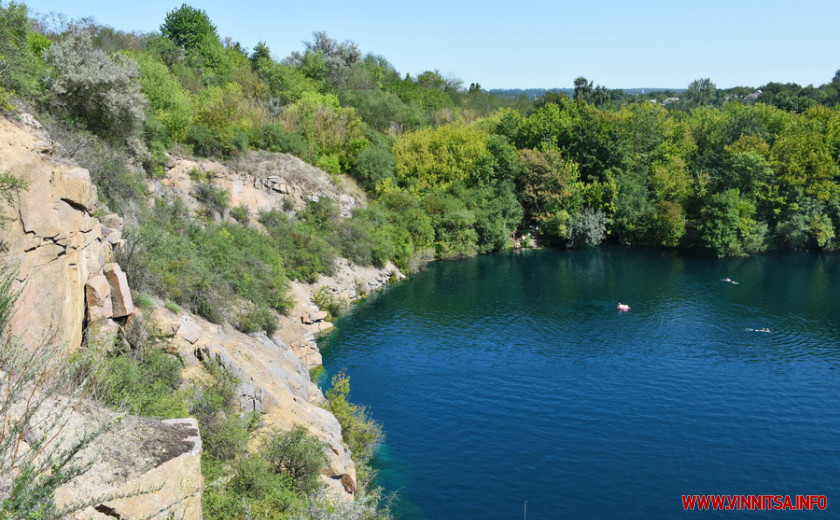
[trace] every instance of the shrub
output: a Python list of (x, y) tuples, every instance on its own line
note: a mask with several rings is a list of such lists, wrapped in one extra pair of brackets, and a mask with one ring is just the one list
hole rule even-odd
[(47, 82), (51, 95), (51, 101), (54, 108), (84, 122), (90, 130), (104, 137), (112, 137), (125, 140), (141, 133), (146, 101), (140, 90), (138, 67), (134, 61), (124, 56), (110, 57), (104, 52), (93, 47), (91, 35), (88, 31), (75, 30), (68, 33), (58, 42), (52, 45), (46, 54), (46, 61), (54, 67), (54, 74)]
[(286, 132), (281, 124), (268, 124), (260, 129), (255, 143), (259, 148), (274, 152), (278, 152), (289, 153), (296, 156), (301, 157), (305, 156), (307, 149), (307, 143), (304, 137), (299, 134)]
[(574, 247), (591, 247), (600, 244), (604, 239), (606, 235), (606, 218), (604, 214), (601, 210), (595, 210), (588, 208), (573, 219), (568, 231), (570, 245)]
[(371, 146), (361, 151), (351, 172), (356, 179), (368, 190), (373, 190), (379, 184), (387, 179), (393, 179), (395, 176), (395, 160), (394, 156), (387, 145), (381, 146)]
[(39, 92), (39, 80), (45, 69), (44, 63), (40, 58), (44, 45), (43, 38), (30, 37), (30, 22), (26, 6), (22, 3), (10, 2), (6, 6), (0, 5), (0, 63), (2, 63), (2, 74), (0, 74), (0, 109), (12, 109), (8, 102), (14, 96), (33, 96)]
[(349, 302), (345, 299), (338, 296), (327, 286), (323, 286), (313, 295), (313, 301), (320, 309), (325, 310), (333, 317), (338, 316), (340, 312), (348, 306)]
[(324, 407), (334, 414), (340, 423), (344, 440), (350, 449), (358, 469), (371, 459), (378, 444), (382, 441), (383, 436), (382, 427), (368, 415), (366, 408), (349, 402), (350, 382), (349, 377), (344, 373), (339, 373), (332, 378), (330, 387), (325, 394), (327, 401)]
[(248, 224), (250, 217), (250, 213), (249, 209), (245, 206), (237, 206), (231, 209), (230, 216), (241, 224)]
[(261, 331), (265, 331), (267, 335), (272, 335), (278, 328), (277, 315), (265, 306), (254, 306), (253, 308), (239, 315), (236, 321), (236, 328), (242, 332), (249, 333)]
[(210, 210), (222, 215), (229, 206), (229, 193), (225, 190), (208, 182), (199, 182), (195, 187), (193, 191), (193, 195), (198, 201), (202, 203)]
[(187, 129), (186, 142), (192, 145), (194, 153), (201, 156), (219, 156), (223, 155), (226, 149), (220, 135), (213, 131), (205, 125), (201, 124), (192, 124)]
[(99, 393), (100, 400), (105, 404), (123, 409), (132, 414), (166, 419), (188, 416), (183, 393), (178, 391), (181, 381), (181, 364), (176, 358), (155, 347), (142, 348), (136, 355), (112, 354), (105, 359), (101, 368), (102, 387)]
[[(0, 173), (0, 201), (11, 204), (15, 201), (19, 192), (27, 190), (29, 186), (29, 181), (21, 177), (17, 177), (9, 172)], [(7, 218), (0, 215), (0, 229), (3, 229)]]
[(155, 304), (154, 300), (146, 293), (140, 293), (137, 298), (137, 304), (140, 308), (145, 309), (154, 308)]
[(274, 473), (287, 475), (302, 494), (308, 494), (316, 490), (320, 485), (318, 477), (322, 468), (326, 462), (325, 450), (328, 446), (310, 435), (303, 426), (296, 426), (289, 432), (272, 432), (263, 439), (259, 452), (260, 458), (268, 463)]
[(207, 362), (205, 366), (213, 377), (213, 383), (205, 387), (196, 389), (189, 410), (200, 424), (204, 452), (210, 457), (222, 462), (232, 460), (244, 453), (249, 435), (248, 427), (251, 421), (238, 415), (237, 391), (240, 380), (231, 372), (212, 362)]

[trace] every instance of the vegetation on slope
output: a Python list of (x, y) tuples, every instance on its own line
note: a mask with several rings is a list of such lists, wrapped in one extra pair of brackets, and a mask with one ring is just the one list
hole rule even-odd
[[(331, 271), (339, 254), (361, 264), (382, 266), (389, 260), (407, 272), (434, 258), (453, 258), (497, 251), (511, 245), (512, 237), (532, 233), (557, 246), (586, 247), (606, 242), (687, 249), (717, 256), (753, 254), (776, 249), (836, 250), (840, 225), (840, 73), (820, 87), (774, 83), (754, 88), (717, 89), (709, 79), (697, 79), (682, 92), (628, 93), (602, 87), (580, 76), (569, 93), (550, 91), (537, 98), (497, 96), (434, 71), (402, 75), (383, 56), (363, 53), (354, 42), (338, 42), (319, 32), (300, 50), (278, 60), (264, 42), (249, 50), (219, 35), (207, 13), (185, 4), (163, 15), (159, 34), (125, 33), (84, 20), (53, 27), (31, 18), (24, 4), (0, 2), (0, 110), (11, 111), (20, 104), (38, 112), (67, 155), (90, 170), (104, 205), (129, 217), (128, 245), (121, 260), (133, 286), (219, 322), (225, 320), (245, 331), (274, 330), (277, 314), (289, 310), (288, 280), (314, 281)], [(207, 210), (202, 218), (192, 219), (180, 203), (162, 198), (150, 205), (144, 180), (162, 177), (169, 151), (228, 160), (251, 150), (291, 153), (333, 174), (348, 173), (370, 194), (370, 205), (344, 220), (328, 200), (310, 204), (303, 212), (269, 211), (250, 222), (242, 209), (226, 208), (227, 196), (211, 183), (200, 185), (195, 194)], [(212, 456), (237, 477), (207, 507), (223, 517), (240, 505), (227, 491), (254, 498), (275, 478), (285, 482), (281, 494), (254, 508), (288, 509), (301, 485), (295, 476), (277, 474), (254, 480), (269, 457), (224, 456), (224, 450)], [(219, 427), (227, 444), (235, 444), (249, 424), (214, 423), (216, 417), (228, 417), (222, 374), (217, 393), (165, 406), (171, 410), (191, 406), (205, 415), (201, 429)], [(142, 350), (115, 364), (111, 394), (145, 380), (147, 371), (167, 373), (166, 362)], [(351, 424), (364, 412), (342, 406), (341, 379), (330, 405)], [(161, 414), (139, 400), (134, 406), (142, 413)], [(165, 378), (162, 392), (171, 391), (176, 383)], [(207, 411), (194, 403), (207, 399)]]

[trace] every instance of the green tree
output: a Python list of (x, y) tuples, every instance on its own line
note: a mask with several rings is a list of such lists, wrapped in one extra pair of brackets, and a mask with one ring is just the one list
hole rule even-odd
[(473, 171), (473, 167), (477, 160), (487, 153), (486, 139), (488, 134), (479, 128), (455, 123), (435, 128), (426, 128), (413, 132), (408, 132), (401, 135), (394, 146), (394, 154), (396, 158), (396, 173), (399, 180), (417, 191), (431, 190), (444, 190), (457, 181), (467, 182)]
[(684, 94), (685, 100), (689, 107), (709, 106), (714, 105), (717, 101), (717, 89), (715, 84), (708, 78), (701, 78), (693, 81), (689, 84), (687, 89)]
[(300, 99), (286, 108), (282, 116), (287, 131), (297, 133), (305, 137), (309, 145), (307, 159), (320, 165), (327, 164), (331, 165), (327, 170), (333, 173), (349, 170), (354, 164), (357, 154), (370, 144), (363, 134), (363, 125), (352, 107), (342, 107), (334, 94), (321, 94), (314, 92), (308, 92), (301, 95)]
[(555, 238), (564, 239), (568, 238), (568, 225), (570, 218), (578, 212), (582, 203), (581, 192), (582, 185), (579, 181), (579, 169), (576, 162), (565, 160), (557, 150), (538, 151), (538, 150), (519, 150), (519, 165), (520, 173), (517, 180), (518, 194), (526, 215), (542, 225), (544, 233)]
[(727, 256), (740, 256), (761, 251), (765, 248), (764, 240), (767, 229), (766, 225), (758, 222), (753, 219), (756, 209), (753, 203), (747, 199), (742, 198), (737, 189), (730, 189), (723, 192), (712, 195), (707, 204), (701, 211), (702, 220), (700, 227), (701, 239), (705, 246), (720, 257)]
[(186, 4), (182, 4), (179, 8), (167, 13), (164, 23), (160, 27), (161, 33), (181, 47), (189, 50), (197, 48), (208, 38), (219, 40), (215, 25), (211, 21), (204, 10), (194, 8)]
[(168, 136), (177, 141), (182, 140), (186, 135), (187, 128), (192, 122), (194, 117), (193, 108), (193, 100), (189, 92), (184, 89), (166, 65), (144, 54), (138, 54), (134, 56), (140, 70), (141, 75), (140, 82), (142, 90), (154, 111), (155, 117), (163, 124), (166, 129)]

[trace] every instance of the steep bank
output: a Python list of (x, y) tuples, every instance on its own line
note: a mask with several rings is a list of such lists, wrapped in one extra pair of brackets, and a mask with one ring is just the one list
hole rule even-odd
[[(139, 314), (119, 266), (113, 262), (123, 244), (120, 215), (100, 215), (95, 188), (87, 171), (60, 159), (48, 137), (32, 119), (28, 126), (4, 119), (0, 121), (0, 168), (29, 181), (29, 190), (20, 192), (13, 204), (2, 209), (7, 222), (0, 239), (0, 262), (18, 272), (13, 289), (20, 291), (11, 333), (27, 345), (37, 345), (47, 341), (61, 345), (66, 353), (78, 350), (87, 339), (111, 343), (128, 321)], [(174, 314), (159, 302), (144, 314), (166, 341), (166, 349), (183, 360), (185, 381), (204, 377), (202, 361), (212, 358), (239, 377), (240, 411), (260, 411), (263, 426), (288, 430), (298, 424), (329, 446), (321, 479), (340, 496), (350, 498), (355, 490), (355, 469), (336, 418), (319, 406), (325, 397), (309, 377), (309, 370), (321, 364), (314, 336), (331, 326), (313, 300), (317, 290), (325, 286), (338, 297), (351, 300), (385, 284), (397, 269), (390, 264), (380, 269), (356, 266), (340, 258), (334, 276), (322, 278), (316, 285), (292, 283), (292, 312), (280, 318), (278, 330), (270, 337), (264, 333), (244, 334), (227, 325), (212, 324), (183, 310)], [(192, 195), (195, 181), (188, 173), (194, 170), (213, 173), (203, 181), (216, 184), (230, 196), (230, 206), (244, 207), (255, 216), (259, 210), (284, 208), (292, 212), (321, 197), (334, 198), (344, 215), (365, 201), (359, 190), (335, 188), (326, 174), (289, 156), (277, 156), (231, 168), (215, 163), (174, 159), (164, 178), (150, 183), (152, 196), (180, 196), (192, 210), (198, 209)], [(87, 473), (58, 494), (62, 496), (118, 491), (150, 479), (190, 483), (155, 503), (158, 509), (179, 504), (190, 504), (183, 517), (199, 518), (201, 477), (197, 462), (187, 464), (163, 462), (130, 468), (118, 459), (110, 461), (118, 478), (109, 480)], [(102, 509), (130, 517), (141, 510), (140, 497), (102, 505)], [(119, 441), (130, 452), (142, 455), (153, 438), (128, 434)], [(183, 453), (197, 459), (201, 443)], [(163, 422), (143, 419), (163, 432), (167, 427)], [(89, 516), (100, 514), (87, 510)]]

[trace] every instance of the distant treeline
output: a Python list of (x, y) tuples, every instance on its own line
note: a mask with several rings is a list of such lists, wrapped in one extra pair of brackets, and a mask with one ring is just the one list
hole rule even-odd
[[(240, 267), (250, 262), (273, 276), (311, 280), (329, 271), (337, 253), (380, 266), (388, 259), (407, 271), (432, 258), (449, 258), (496, 251), (511, 245), (513, 236), (529, 233), (559, 246), (578, 247), (608, 242), (689, 249), (713, 255), (742, 255), (774, 249), (836, 249), (839, 243), (840, 73), (820, 87), (773, 83), (754, 88), (717, 89), (711, 79), (698, 79), (682, 90), (610, 89), (579, 76), (571, 89), (490, 91), (428, 69), (413, 76), (396, 70), (382, 55), (363, 53), (353, 41), (339, 42), (318, 31), (302, 48), (279, 59), (264, 42), (251, 49), (220, 35), (205, 12), (185, 5), (164, 15), (158, 34), (125, 33), (87, 21), (56, 26), (28, 18), (25, 6), (9, 3), (0, 19), (0, 52), (6, 67), (0, 81), (2, 103), (27, 103), (59, 122), (90, 133), (100, 144), (141, 162), (148, 177), (160, 177), (170, 150), (225, 159), (256, 150), (292, 153), (333, 174), (350, 174), (370, 195), (370, 206), (342, 224), (328, 205), (300, 215), (266, 214), (259, 232), (250, 222), (225, 222), (226, 242), (216, 240), (212, 225), (187, 224), (178, 209), (159, 210), (146, 220), (172, 233), (172, 241), (194, 239), (193, 249), (207, 259), (214, 248), (250, 248), (272, 233), (271, 248), (251, 254), (218, 277), (265, 308), (285, 309), (284, 284), (278, 282), (276, 295), (254, 288)], [(112, 161), (117, 153), (108, 153), (109, 162), (91, 165), (104, 203), (123, 211), (139, 211), (146, 199), (134, 174)], [(162, 272), (145, 272), (170, 298), (188, 306), (217, 310), (213, 302), (192, 300), (214, 292), (179, 286), (191, 280), (176, 271), (188, 264), (159, 244), (139, 249), (163, 255), (145, 262)], [(160, 241), (162, 234), (151, 231), (136, 236)]]
[[(493, 95), (516, 98), (522, 96), (526, 98), (530, 101), (535, 101), (546, 96), (547, 93), (561, 94), (571, 98), (574, 97), (575, 88), (536, 88), (522, 89), (514, 88), (512, 89), (489, 89), (488, 92)], [(615, 89), (620, 91), (625, 95), (630, 96), (643, 95), (663, 92), (676, 95), (686, 89), (664, 88), (631, 88), (627, 89)]]

